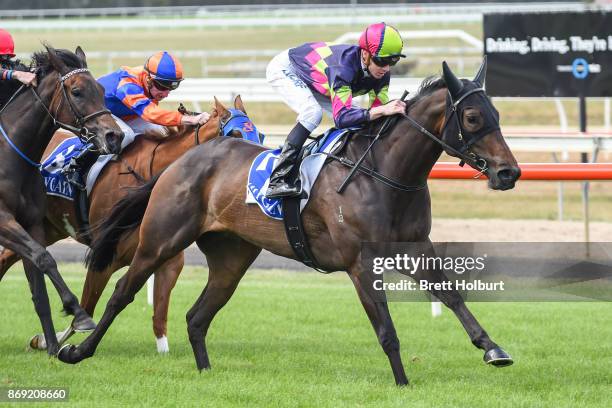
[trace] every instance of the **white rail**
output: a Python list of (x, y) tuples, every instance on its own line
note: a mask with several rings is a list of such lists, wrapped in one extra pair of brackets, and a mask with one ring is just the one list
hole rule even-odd
[(480, 15), (484, 13), (513, 11), (518, 12), (582, 11), (590, 7), (579, 1), (571, 2), (539, 3), (528, 2), (518, 3), (481, 3), (447, 4), (387, 4), (365, 5), (347, 0), (347, 4), (321, 4), (316, 6), (305, 4), (264, 4), (242, 5), (152, 7), (118, 7), (96, 8), (44, 9), (0, 10), (0, 18), (32, 19), (76, 17), (118, 17), (141, 16), (153, 17), (168, 16), (217, 16), (238, 15), (242, 17), (254, 15), (258, 17), (268, 15), (284, 17), (306, 16), (310, 17), (333, 13), (338, 14), (360, 14), (370, 16), (384, 14), (402, 14), (417, 15), (430, 14), (443, 16), (447, 14), (459, 14)]

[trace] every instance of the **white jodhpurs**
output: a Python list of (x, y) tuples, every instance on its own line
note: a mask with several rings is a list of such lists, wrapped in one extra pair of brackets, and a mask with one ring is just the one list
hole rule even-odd
[(290, 62), (288, 54), (288, 49), (274, 57), (267, 66), (266, 75), (267, 82), (278, 92), (286, 104), (294, 111), (298, 114), (297, 121), (303, 126), (311, 132), (319, 125), (322, 119), (323, 109), (331, 118), (332, 112), (332, 106), (329, 97), (311, 91), (309, 87), (297, 76)]

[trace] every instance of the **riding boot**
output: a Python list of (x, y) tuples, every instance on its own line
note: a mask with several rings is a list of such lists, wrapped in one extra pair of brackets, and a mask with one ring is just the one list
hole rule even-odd
[[(280, 154), (275, 167), (272, 173), (266, 194), (267, 198), (295, 197), (301, 195), (301, 187), (299, 179), (299, 174), (295, 174), (298, 170), (296, 166), (297, 159), (303, 145), (310, 133), (311, 132), (298, 122), (289, 134)], [(293, 176), (296, 181), (290, 181)]]
[(86, 188), (86, 181), (85, 177), (88, 171), (98, 158), (98, 154), (89, 150), (83, 150), (76, 156), (72, 158), (66, 169), (65, 175), (67, 179), (74, 187), (75, 192), (74, 203), (75, 212), (78, 224), (78, 237), (88, 243), (90, 239), (89, 234), (89, 201)]
[(78, 189), (86, 189), (85, 177), (90, 167), (94, 164), (98, 157), (97, 153), (87, 149), (83, 149), (78, 155), (74, 156), (64, 168), (64, 174), (68, 182), (74, 185)]
[(83, 241), (88, 244), (91, 240), (89, 232), (90, 228), (89, 221), (89, 200), (86, 189), (75, 188), (75, 197), (74, 201), (75, 205), (75, 212), (78, 223), (77, 237)]

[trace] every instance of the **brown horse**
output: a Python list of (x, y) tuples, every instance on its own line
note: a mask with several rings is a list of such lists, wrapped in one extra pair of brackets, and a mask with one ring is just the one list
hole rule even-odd
[[(188, 150), (211, 139), (220, 135), (220, 131), (231, 136), (240, 137), (240, 132), (225, 126), (232, 114), (216, 98), (210, 120), (199, 129), (189, 126), (169, 129), (172, 135), (161, 139), (154, 133), (148, 133), (138, 138), (119, 155), (119, 160), (110, 161), (100, 174), (90, 195), (90, 224), (94, 225), (102, 220), (108, 212), (126, 193), (128, 188), (140, 185), (160, 172)], [(170, 294), (182, 269), (184, 259), (182, 251), (163, 265), (155, 274), (154, 297), (153, 330), (158, 342), (158, 351), (167, 353), (167, 318)], [(50, 195), (47, 197), (49, 204), (45, 220), (45, 246), (49, 246), (58, 241), (70, 236), (87, 246), (81, 235), (77, 235), (78, 225), (73, 203), (65, 198)], [(87, 272), (80, 305), (92, 316), (98, 301), (112, 274), (121, 268), (130, 264), (137, 245), (137, 240), (123, 242), (118, 249), (120, 253), (112, 264), (100, 273)], [(13, 251), (5, 250), (0, 256), (0, 280), (9, 268), (22, 258)], [(60, 144), (73, 134), (60, 131), (56, 133), (46, 149), (43, 157), (47, 157)], [(31, 339), (30, 346), (36, 349), (46, 349), (44, 336), (38, 334)], [(60, 345), (75, 332), (70, 325), (66, 330), (57, 334)], [(241, 97), (237, 96), (234, 102), (235, 108), (242, 112), (246, 113)]]
[[(490, 188), (502, 190), (513, 188), (520, 172), (515, 159), (504, 141), (499, 125), (499, 116), (483, 89), (486, 66), (484, 62), (474, 81), (457, 79), (445, 63), (443, 78), (424, 82), (417, 96), (408, 101), (406, 114), (397, 116), (395, 121), (378, 141), (365, 163), (369, 168), (376, 167), (379, 176), (385, 176), (385, 183), (359, 172), (341, 195), (336, 190), (348, 173), (347, 160), (356, 162), (373, 140), (368, 135), (376, 134), (387, 121), (379, 119), (356, 133), (346, 147), (343, 161), (332, 161), (324, 167), (311, 193), (311, 198), (303, 213), (304, 225), (318, 264), (326, 271), (347, 271), (390, 363), (397, 385), (408, 384), (400, 355), (399, 342), (386, 301), (377, 301), (372, 274), (362, 266), (361, 242), (425, 242), (430, 246), (431, 209), (429, 193), (426, 184), (427, 176), (443, 150), (464, 160), (487, 174)], [(245, 272), (263, 248), (282, 256), (293, 258), (294, 254), (285, 236), (283, 223), (266, 217), (257, 206), (245, 204), (247, 175), (250, 164), (263, 148), (232, 139), (215, 139), (205, 146), (191, 150), (158, 177), (125, 198), (113, 209), (93, 245), (88, 264), (95, 270), (102, 269), (111, 261), (116, 243), (139, 236), (139, 244), (127, 274), (120, 279), (95, 331), (77, 347), (65, 345), (57, 355), (62, 362), (75, 363), (91, 356), (116, 316), (133, 300), (136, 293), (157, 268), (195, 241), (207, 258), (209, 269), (208, 283), (187, 315), (189, 337), (198, 370), (211, 368), (204, 338), (216, 313), (227, 303)], [(456, 291), (434, 291), (433, 294), (455, 312), (475, 346), (485, 351), (484, 361), (497, 366), (511, 365), (512, 358), (489, 338)], [(416, 280), (441, 281), (443, 277), (438, 270), (418, 270), (413, 276)], [(400, 185), (421, 187), (401, 190)], [(339, 220), (339, 207), (344, 217)]]
[(45, 242), (43, 223), (46, 210), (46, 200), (44, 186), (38, 163), (55, 130), (61, 127), (72, 131), (88, 143), (92, 141), (98, 150), (105, 153), (115, 153), (119, 150), (123, 134), (105, 107), (102, 88), (88, 71), (85, 55), (79, 46), (75, 53), (65, 50), (56, 50), (47, 45), (47, 51), (33, 54), (33, 67), (37, 71), (38, 88), (21, 87), (6, 103), (0, 112), (1, 131), (0, 144), (0, 245), (17, 253), (23, 258), (25, 271), (30, 287), (35, 309), (40, 319), (45, 336), (49, 339), (48, 353), (53, 355), (59, 350), (51, 316), (50, 307), (43, 274), (47, 275), (60, 295), (65, 312), (75, 316), (73, 324), (76, 330), (90, 330), (96, 325), (79, 305), (78, 300), (68, 288), (58, 272), (56, 263), (41, 243)]

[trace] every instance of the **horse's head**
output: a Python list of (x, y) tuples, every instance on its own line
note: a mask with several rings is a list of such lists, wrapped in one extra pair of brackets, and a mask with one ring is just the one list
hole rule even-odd
[[(505, 142), (501, 132), (499, 121), (499, 114), (484, 90), (486, 71), (486, 56), (474, 79), (470, 81), (465, 79), (461, 80), (456, 77), (444, 61), (443, 66), (443, 77), (448, 89), (445, 118), (441, 139), (457, 151), (471, 159), (466, 162), (486, 174), (489, 180), (489, 187), (493, 189), (504, 190), (513, 188), (521, 173), (515, 158)], [(447, 153), (453, 156), (464, 158), (451, 150), (446, 148)]]
[(215, 97), (215, 109), (220, 112), (221, 122), (221, 135), (226, 136), (241, 138), (258, 144), (262, 144), (265, 137), (257, 128), (248, 116), (240, 95), (235, 97), (233, 109), (226, 109)]
[(34, 54), (33, 61), (38, 77), (38, 83), (37, 90), (43, 99), (50, 101), (46, 107), (50, 115), (58, 125), (75, 133), (86, 143), (92, 143), (102, 153), (119, 153), (123, 133), (106, 108), (104, 102), (104, 90), (87, 69), (86, 57), (82, 49), (78, 46), (74, 54), (67, 50), (56, 50), (49, 45), (45, 45), (47, 51)]

